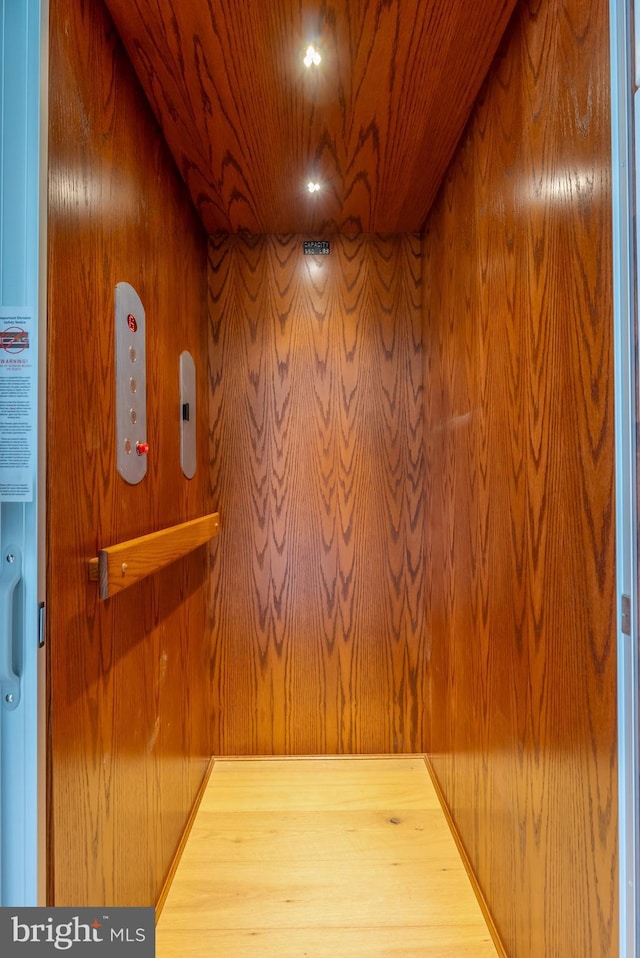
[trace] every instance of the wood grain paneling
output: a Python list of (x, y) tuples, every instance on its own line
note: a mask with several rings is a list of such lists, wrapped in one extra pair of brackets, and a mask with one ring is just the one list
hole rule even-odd
[[(245, 0), (236, 3), (127, 0), (106, 0), (177, 163), (208, 232), (408, 232), (420, 230), (514, 6), (516, 0), (358, 0), (325, 0), (321, 3), (296, 0)], [(318, 43), (324, 57), (320, 68), (306, 71), (301, 61), (309, 39)], [(304, 191), (309, 177), (318, 177), (324, 189), (312, 198)]]
[[(171, 861), (211, 754), (209, 717), (208, 554), (206, 546), (114, 598), (100, 603), (96, 585), (87, 579), (87, 562), (102, 547), (211, 512), (207, 478), (206, 240), (101, 0), (51, 0), (49, 179), (48, 637), (50, 732), (51, 902), (57, 905), (153, 905)], [(150, 447), (148, 475), (139, 486), (127, 486), (115, 469), (113, 288), (121, 279), (133, 283), (143, 300), (147, 319), (147, 418)], [(198, 474), (190, 483), (180, 471), (178, 356), (186, 348), (193, 353), (198, 369)]]
[(214, 546), (212, 574), (214, 751), (218, 754), (399, 752), (421, 750), (424, 713), (423, 478), (420, 240), (418, 236), (334, 238), (330, 256), (303, 256), (301, 236), (256, 238), (216, 237), (210, 241), (209, 278), (211, 409), (211, 475), (214, 501), (222, 516), (223, 534)]
[(426, 415), (427, 615), (429, 643), (430, 750), (437, 776), (511, 958), (612, 958), (618, 954), (613, 374), (611, 274), (608, 9), (604, 0), (522, 2), (427, 225), (424, 241), (424, 372)]

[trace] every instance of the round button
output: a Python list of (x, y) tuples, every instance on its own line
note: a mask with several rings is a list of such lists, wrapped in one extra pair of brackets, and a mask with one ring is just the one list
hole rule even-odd
[(145, 455), (149, 453), (149, 442), (142, 442), (138, 441), (136, 444), (136, 450), (138, 455)]

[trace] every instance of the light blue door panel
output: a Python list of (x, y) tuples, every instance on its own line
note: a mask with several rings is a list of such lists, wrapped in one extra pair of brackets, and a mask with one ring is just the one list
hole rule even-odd
[(38, 497), (38, 364), (40, 221), (40, 126), (41, 0), (0, 0), (0, 575), (0, 879), (0, 905), (38, 905), (39, 840), (44, 839), (38, 828), (38, 670), (39, 666)]

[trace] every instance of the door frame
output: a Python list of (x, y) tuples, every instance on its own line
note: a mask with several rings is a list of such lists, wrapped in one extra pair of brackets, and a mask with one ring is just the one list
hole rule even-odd
[[(637, 285), (638, 267), (635, 251), (640, 237), (634, 234), (634, 199), (639, 181), (640, 150), (634, 149), (634, 114), (640, 117), (638, 101), (635, 106), (633, 94), (640, 64), (633, 64), (631, 0), (610, 0), (611, 106), (612, 145), (613, 303), (616, 477), (617, 649), (618, 686), (619, 924), (620, 958), (636, 958), (638, 951), (639, 800), (638, 707), (639, 690), (638, 645), (638, 569), (636, 432), (636, 375)], [(635, 16), (638, 23), (640, 3), (636, 0)]]
[(49, 84), (49, 0), (38, 0), (40, 12), (39, 127), (39, 241), (38, 340), (39, 351), (38, 372), (38, 433), (37, 454), (38, 458), (37, 481), (37, 585), (39, 646), (38, 659), (38, 760), (37, 827), (38, 831), (37, 890), (38, 905), (49, 905), (49, 868), (48, 803), (49, 773), (47, 671), (46, 637), (47, 527), (47, 391), (48, 271), (48, 203), (49, 197), (48, 172)]

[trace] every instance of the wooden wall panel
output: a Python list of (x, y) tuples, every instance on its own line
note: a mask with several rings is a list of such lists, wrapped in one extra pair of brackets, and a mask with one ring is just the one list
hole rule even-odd
[[(88, 582), (87, 563), (99, 548), (210, 512), (207, 470), (207, 409), (206, 240), (101, 1), (51, 0), (49, 258), (48, 628), (51, 774), (50, 803), (52, 870), (49, 897), (56, 906), (154, 904), (211, 755), (209, 712), (208, 553), (205, 547), (111, 600), (99, 602), (96, 582)], [(147, 317), (149, 469), (145, 481), (129, 487), (115, 471), (113, 324), (114, 285), (122, 279), (133, 283), (143, 300)], [(179, 463), (178, 355), (184, 348), (193, 352), (199, 374), (198, 471), (193, 482), (183, 478)]]
[(429, 643), (430, 751), (438, 778), (511, 958), (612, 958), (618, 954), (613, 402), (608, 43), (608, 9), (604, 0), (529, 0), (520, 6), (427, 225), (424, 241), (424, 371), (426, 415), (427, 615)]
[(393, 237), (333, 238), (330, 256), (303, 256), (301, 236), (255, 238), (215, 237), (210, 242), (209, 275), (211, 410), (211, 469), (214, 506), (220, 510), (222, 535), (215, 545), (212, 575), (214, 740), (216, 754), (403, 752), (422, 749), (424, 712), (423, 491), (420, 241), (416, 234)]

